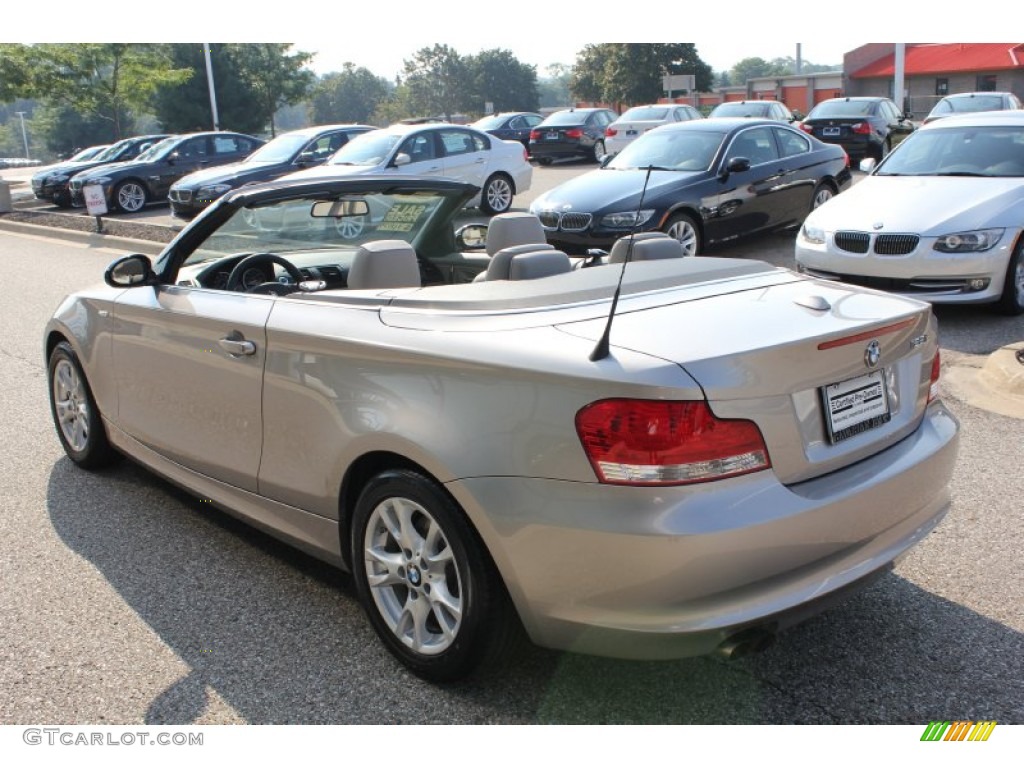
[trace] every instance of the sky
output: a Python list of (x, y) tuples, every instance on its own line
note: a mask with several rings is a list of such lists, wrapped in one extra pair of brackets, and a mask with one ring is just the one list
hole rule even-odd
[[(946, 14), (923, 14), (912, 7), (864, 8), (863, 15), (841, 11), (832, 16), (823, 5), (808, 5), (792, 0), (732, 0), (728, 3), (685, 3), (674, 0), (646, 0), (643, 4), (595, 1), (585, 9), (555, 11), (545, 18), (545, 3), (460, 3), (455, 0), (400, 0), (301, 4), (239, 5), (205, 0), (177, 0), (163, 11), (158, 7), (142, 12), (136, 0), (106, 0), (102, 15), (83, 15), (81, 0), (46, 0), (47, 16), (54, 19), (75, 19), (71, 24), (42, 24), (29, 3), (7, 4), (0, 42), (275, 42), (294, 42), (296, 49), (316, 54), (310, 67), (320, 75), (339, 70), (349, 61), (391, 80), (418, 49), (443, 42), (464, 56), (495, 47), (509, 50), (522, 62), (535, 65), (541, 77), (552, 62), (571, 65), (584, 45), (602, 42), (655, 42), (669, 37), (694, 42), (701, 58), (719, 73), (745, 58), (795, 57), (797, 42), (802, 46), (802, 60), (816, 64), (841, 64), (844, 53), (865, 43), (906, 39), (931, 42), (991, 42), (996, 35), (1010, 37), (1017, 26), (994, 23), (1004, 9), (1008, 21), (1019, 16), (1012, 0), (985, 0), (986, 13), (972, 18), (958, 13), (954, 27)], [(635, 18), (628, 17), (623, 9), (636, 8)], [(786, 8), (800, 9), (800, 13), (786, 13)]]

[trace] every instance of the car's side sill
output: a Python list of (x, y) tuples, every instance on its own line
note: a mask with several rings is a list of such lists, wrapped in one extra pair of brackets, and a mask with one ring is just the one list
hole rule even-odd
[(162, 456), (133, 438), (104, 418), (104, 425), (110, 442), (124, 454), (169, 481), (202, 499), (208, 500), (220, 509), (317, 558), (347, 570), (340, 548), (338, 522), (294, 507), (270, 500), (195, 472)]

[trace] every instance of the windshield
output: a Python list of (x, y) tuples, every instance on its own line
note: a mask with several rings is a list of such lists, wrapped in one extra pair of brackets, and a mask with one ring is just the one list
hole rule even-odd
[(273, 139), (247, 158), (245, 163), (281, 163), (289, 161), (292, 157), (310, 141), (310, 135), (283, 134)]
[(878, 168), (876, 175), (1016, 177), (1024, 176), (1024, 127), (944, 127), (912, 133)]
[(557, 126), (569, 126), (580, 125), (586, 122), (588, 114), (572, 111), (563, 111), (551, 115), (544, 120), (540, 127)]
[[(305, 196), (237, 210), (192, 253), (184, 263), (190, 265), (244, 252), (285, 254), (311, 252), (310, 264), (323, 263), (322, 251), (353, 252), (361, 243), (385, 239), (396, 239), (415, 244), (437, 232), (436, 216), (452, 212), (451, 202), (462, 193), (431, 191), (398, 193), (340, 193), (329, 200), (353, 201), (352, 210), (367, 211), (358, 215), (330, 216), (319, 213), (315, 203), (324, 203), (324, 196)], [(294, 261), (299, 266), (309, 265), (300, 257)]]
[(669, 109), (662, 107), (635, 107), (626, 111), (619, 119), (619, 121), (645, 121), (649, 120), (653, 121), (666, 119)]
[(494, 115), (481, 118), (470, 125), (478, 129), (485, 131), (500, 128), (505, 121), (507, 117), (499, 115)]
[(85, 149), (76, 154), (69, 159), (71, 162), (88, 160), (102, 153), (107, 147), (105, 145)]
[(660, 170), (693, 171), (705, 171), (709, 169), (724, 139), (724, 134), (718, 132), (667, 130), (662, 128), (650, 131), (631, 143), (610, 161), (605, 168), (614, 170), (643, 169), (651, 166)]
[(402, 139), (404, 135), (380, 131), (371, 131), (354, 138), (338, 151), (329, 161), (328, 165), (342, 165), (373, 166), (378, 165), (384, 161), (394, 146)]
[(117, 159), (122, 152), (132, 144), (132, 139), (127, 139), (118, 142), (110, 146), (94, 158), (96, 161), (109, 161)]
[(758, 117), (766, 115), (770, 106), (766, 104), (756, 104), (739, 102), (737, 103), (726, 103), (715, 107), (710, 116), (713, 117)]
[(161, 159), (171, 151), (181, 140), (177, 137), (169, 137), (159, 142), (137, 156), (136, 160), (140, 162), (146, 162)]
[(807, 119), (824, 118), (859, 118), (871, 115), (875, 102), (863, 100), (842, 100), (833, 102), (823, 102), (814, 107), (808, 115)]
[(948, 97), (941, 100), (932, 111), (933, 115), (995, 110), (1000, 110), (1004, 107), (1001, 96), (987, 95), (973, 95), (971, 96)]

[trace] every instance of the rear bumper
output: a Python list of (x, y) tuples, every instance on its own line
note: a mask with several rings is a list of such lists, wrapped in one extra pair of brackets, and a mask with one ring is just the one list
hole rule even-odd
[(539, 645), (591, 654), (636, 659), (667, 659), (710, 653), (741, 629), (758, 628), (773, 633), (809, 617), (881, 574), (937, 525), (950, 508), (948, 485), (956, 459), (958, 424), (940, 403), (932, 403), (917, 431), (891, 448), (843, 470), (789, 487), (781, 485), (770, 471), (705, 485), (655, 489), (517, 478), (471, 478), (448, 484), (483, 536), (532, 639)]

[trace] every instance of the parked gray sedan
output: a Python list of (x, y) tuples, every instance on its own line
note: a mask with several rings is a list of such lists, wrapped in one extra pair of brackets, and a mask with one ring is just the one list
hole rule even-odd
[(434, 681), (456, 680), (507, 657), (522, 636), (546, 647), (628, 658), (660, 659), (717, 652), (732, 656), (763, 648), (782, 630), (875, 578), (936, 526), (948, 510), (959, 425), (935, 395), (940, 370), (935, 319), (923, 301), (813, 279), (757, 261), (682, 257), (679, 243), (655, 232), (616, 247), (606, 259), (572, 260), (545, 243), (538, 221), (528, 214), (508, 214), (456, 234), (451, 221), (479, 188), (448, 180), (350, 177), (274, 183), (231, 191), (184, 229), (154, 263), (140, 254), (116, 259), (102, 284), (67, 297), (45, 330), (50, 399), (58, 436), (69, 458), (84, 469), (98, 469), (122, 453), (214, 504), (350, 572), (370, 621), (388, 648), (416, 674)]

